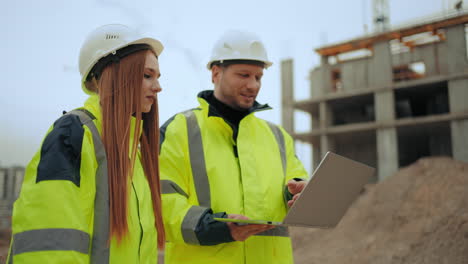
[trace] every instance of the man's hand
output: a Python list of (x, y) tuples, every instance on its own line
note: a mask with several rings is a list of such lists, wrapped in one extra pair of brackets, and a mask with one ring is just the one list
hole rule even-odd
[(288, 190), (293, 196), (293, 198), (292, 199), (288, 201), (288, 207), (291, 207), (298, 198), (300, 195), (300, 194), (304, 188), (307, 184), (307, 181), (301, 181), (289, 180), (287, 184), (288, 188)]
[[(227, 224), (230, 230), (232, 238), (237, 241), (244, 241), (251, 236), (264, 231), (274, 228), (274, 226), (270, 225), (249, 224), (243, 225), (239, 225), (235, 223), (229, 222)], [(236, 214), (228, 214), (228, 218), (233, 219), (239, 219), (248, 220), (249, 218), (245, 216)]]

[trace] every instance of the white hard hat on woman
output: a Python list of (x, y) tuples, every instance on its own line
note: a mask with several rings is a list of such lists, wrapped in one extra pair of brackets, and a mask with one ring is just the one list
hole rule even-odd
[(88, 35), (81, 47), (79, 58), (79, 71), (80, 69), (82, 87), (85, 92), (89, 94), (91, 93), (84, 84), (89, 76), (95, 73), (90, 72), (97, 62), (109, 55), (109, 60), (112, 56), (121, 57), (128, 54), (119, 54), (118, 51), (128, 46), (138, 44), (144, 44), (149, 45), (156, 54), (156, 57), (160, 55), (163, 49), (163, 46), (159, 40), (145, 36), (127, 26), (119, 24), (109, 24), (97, 28)]

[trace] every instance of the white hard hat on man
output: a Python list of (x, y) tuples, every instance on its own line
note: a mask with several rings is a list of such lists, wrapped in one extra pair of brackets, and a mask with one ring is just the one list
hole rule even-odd
[(159, 57), (163, 49), (161, 42), (153, 38), (144, 36), (138, 32), (124, 25), (118, 24), (110, 24), (99, 27), (90, 33), (85, 40), (81, 48), (79, 58), (79, 68), (82, 80), (81, 78), (82, 89), (88, 94), (92, 92), (84, 85), (90, 72), (99, 60), (111, 54), (116, 55), (118, 51), (130, 45), (145, 44), (149, 46)]
[(268, 58), (266, 50), (263, 43), (258, 36), (252, 33), (231, 30), (221, 36), (214, 46), (210, 60), (207, 64), (207, 68), (210, 70), (215, 63), (222, 63), (225, 61), (234, 60), (263, 62), (265, 68), (267, 68), (273, 64)]

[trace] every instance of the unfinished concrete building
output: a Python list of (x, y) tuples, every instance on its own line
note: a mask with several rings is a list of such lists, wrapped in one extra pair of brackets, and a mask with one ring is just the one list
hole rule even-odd
[(25, 171), (25, 167), (14, 166), (16, 167), (4, 168), (0, 168), (0, 230), (6, 228), (10, 228), (11, 224), (11, 219), (12, 207), (14, 202), (19, 194)]
[[(295, 139), (312, 144), (312, 165), (314, 169), (323, 155), (330, 150), (370, 165), (376, 167), (378, 172), (374, 180), (378, 181), (396, 172), (399, 168), (410, 164), (424, 156), (450, 155), (455, 159), (468, 162), (468, 75), (467, 34), (468, 12), (459, 13), (404, 27), (361, 37), (337, 44), (320, 47), (316, 51), (321, 57), (321, 65), (310, 72), (310, 100), (294, 101), (293, 80), (293, 62), (289, 60), (282, 61), (282, 123)], [(303, 133), (294, 132), (294, 113), (297, 109), (311, 115), (311, 131)]]

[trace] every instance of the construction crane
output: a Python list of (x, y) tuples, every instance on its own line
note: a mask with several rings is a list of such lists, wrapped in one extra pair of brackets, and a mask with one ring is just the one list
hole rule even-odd
[(461, 0), (457, 2), (454, 7), (456, 7), (454, 8), (458, 11), (462, 10), (463, 4), (463, 0)]
[(389, 5), (388, 0), (373, 0), (372, 4), (373, 12), (373, 20), (374, 32), (382, 32), (386, 31), (390, 29), (390, 19), (389, 14), (390, 16)]

